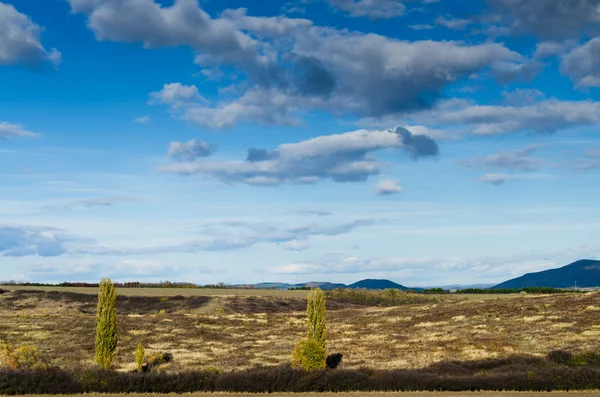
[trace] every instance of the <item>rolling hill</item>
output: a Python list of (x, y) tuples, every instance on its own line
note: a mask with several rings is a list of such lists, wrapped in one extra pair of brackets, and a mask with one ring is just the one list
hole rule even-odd
[(547, 270), (534, 273), (529, 273), (517, 278), (506, 281), (493, 287), (493, 289), (508, 288), (512, 288), (517, 289), (527, 287), (544, 287), (563, 288), (578, 287), (587, 288), (600, 286), (600, 261), (594, 260), (579, 260), (570, 264), (560, 268)]
[(371, 290), (377, 290), (393, 288), (394, 289), (407, 290), (408, 288), (402, 285), (396, 283), (389, 280), (373, 279), (366, 279), (354, 283), (347, 286), (347, 288), (363, 288)]

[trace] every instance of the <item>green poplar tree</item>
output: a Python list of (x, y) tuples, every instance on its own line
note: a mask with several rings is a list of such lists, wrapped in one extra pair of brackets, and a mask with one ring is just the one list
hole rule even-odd
[(95, 356), (97, 365), (103, 368), (111, 368), (113, 358), (117, 345), (117, 332), (116, 309), (117, 293), (115, 285), (108, 279), (103, 279), (100, 284), (100, 288), (98, 297), (97, 318), (97, 323), (95, 345)]

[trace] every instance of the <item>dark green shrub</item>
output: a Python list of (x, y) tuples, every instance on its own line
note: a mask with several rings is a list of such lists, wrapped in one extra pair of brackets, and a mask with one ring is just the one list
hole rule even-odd
[(326, 367), (332, 369), (334, 369), (338, 367), (342, 360), (343, 355), (340, 353), (335, 353), (327, 356), (326, 361)]
[(573, 356), (572, 353), (564, 350), (555, 350), (550, 352), (549, 352), (547, 356), (547, 359), (558, 364), (567, 365), (571, 365), (573, 360)]

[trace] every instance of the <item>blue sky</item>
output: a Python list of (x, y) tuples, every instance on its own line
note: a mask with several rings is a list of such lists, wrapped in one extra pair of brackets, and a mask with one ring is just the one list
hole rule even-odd
[(523, 0), (302, 0), (261, 2), (174, 0), (0, 0), (0, 280), (53, 282), (97, 279), (247, 283), (266, 281), (303, 282), (313, 280), (351, 282), (364, 278), (387, 278), (411, 286), (500, 282), (523, 273), (564, 265), (575, 259), (599, 257), (600, 198), (600, 0), (527, 1)]

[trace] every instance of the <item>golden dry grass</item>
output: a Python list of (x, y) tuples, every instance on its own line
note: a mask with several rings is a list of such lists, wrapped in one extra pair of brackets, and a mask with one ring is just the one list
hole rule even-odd
[[(191, 397), (231, 397), (258, 396), (263, 395), (273, 397), (291, 397), (295, 396), (310, 397), (338, 397), (342, 395), (353, 397), (453, 397), (539, 397), (543, 396), (556, 397), (595, 397), (599, 395), (600, 391), (574, 391), (564, 392), (560, 391), (550, 392), (470, 392), (355, 392), (333, 393), (271, 393), (267, 394), (255, 393), (191, 393), (185, 395)], [(160, 397), (165, 395), (149, 394), (129, 394), (130, 397)], [(105, 394), (89, 394), (89, 396), (114, 397), (120, 397), (123, 395)]]
[[(300, 290), (270, 290), (248, 289), (220, 289), (200, 288), (196, 289), (180, 288), (120, 288), (118, 294), (126, 296), (158, 296), (162, 297), (183, 296), (187, 297), (194, 296), (204, 296), (208, 297), (217, 296), (245, 296), (290, 297), (299, 297), (303, 298), (307, 296), (308, 291)], [(26, 290), (36, 290), (66, 292), (86, 294), (92, 294), (94, 295), (98, 293), (98, 288), (84, 287), (38, 287), (16, 286), (2, 286), (2, 289), (11, 291)]]
[[(384, 308), (355, 306), (328, 302), (328, 350), (345, 354), (341, 367), (355, 369), (364, 366), (379, 368), (419, 368), (442, 360), (462, 360), (510, 356), (514, 354), (545, 355), (549, 350), (564, 349), (575, 352), (600, 351), (600, 315), (589, 307), (600, 307), (600, 293), (514, 296), (497, 298), (469, 296), (445, 296), (437, 303), (415, 304)], [(120, 337), (116, 363), (120, 370), (132, 369), (133, 351), (139, 342), (144, 343), (148, 352), (165, 351), (174, 354), (174, 363), (167, 364), (173, 369), (198, 369), (214, 367), (227, 371), (261, 365), (273, 365), (288, 362), (293, 345), (305, 332), (305, 301), (298, 297), (214, 296), (209, 298), (185, 298), (162, 300), (158, 298), (131, 298), (118, 303)], [(44, 354), (60, 365), (77, 365), (91, 362), (93, 355), (95, 316), (94, 296), (85, 295), (12, 292), (0, 295), (0, 339), (6, 339), (16, 345), (27, 343), (37, 345)], [(165, 315), (157, 314), (164, 309)]]

